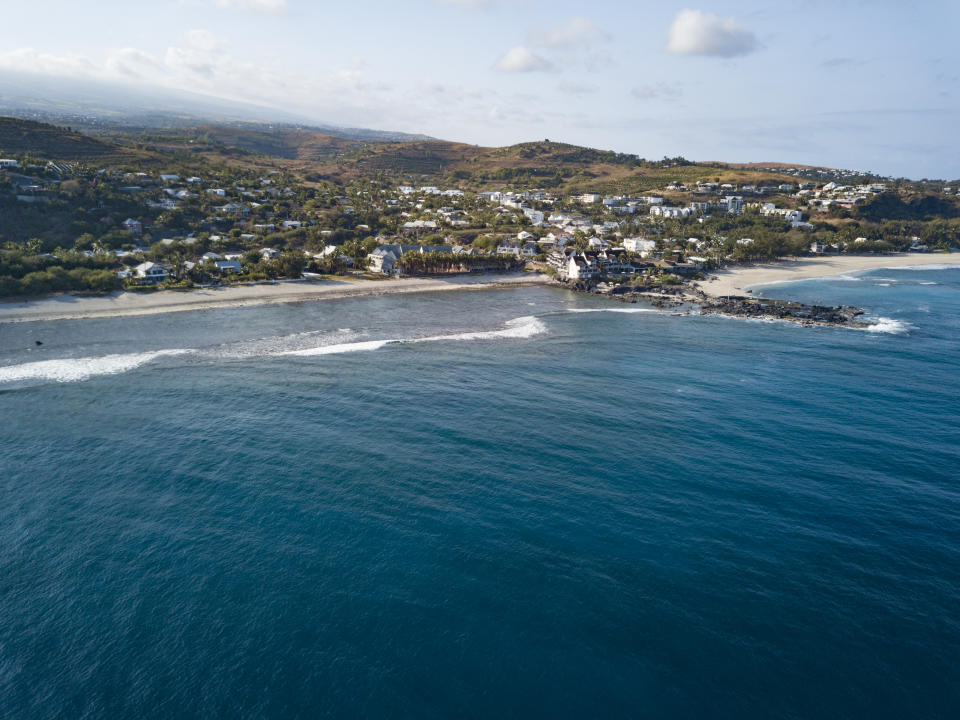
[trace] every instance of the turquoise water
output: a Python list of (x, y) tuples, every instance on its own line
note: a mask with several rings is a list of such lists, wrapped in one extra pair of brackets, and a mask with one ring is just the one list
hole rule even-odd
[(886, 321), (874, 332), (661, 313), (548, 288), (379, 297), (121, 319), (0, 325), (0, 718), (419, 717), (553, 716), (562, 717), (953, 718), (960, 704), (960, 383), (960, 270), (883, 270), (860, 276), (770, 287), (763, 294), (859, 305)]

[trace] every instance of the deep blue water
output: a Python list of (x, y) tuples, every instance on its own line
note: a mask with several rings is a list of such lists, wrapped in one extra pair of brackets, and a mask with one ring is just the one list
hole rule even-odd
[(797, 283), (764, 290), (767, 295), (861, 305), (887, 321), (878, 333), (650, 312), (549, 288), (394, 296), (108, 320), (0, 325), (0, 718), (139, 718), (486, 717), (955, 718), (960, 704), (960, 270), (882, 270), (856, 278)]

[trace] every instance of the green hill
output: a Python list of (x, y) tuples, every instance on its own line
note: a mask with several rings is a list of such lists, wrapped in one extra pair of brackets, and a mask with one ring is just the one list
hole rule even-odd
[(65, 161), (98, 161), (105, 162), (122, 159), (128, 155), (128, 151), (115, 145), (81, 134), (70, 129), (44, 123), (0, 116), (0, 155), (29, 153), (45, 159)]

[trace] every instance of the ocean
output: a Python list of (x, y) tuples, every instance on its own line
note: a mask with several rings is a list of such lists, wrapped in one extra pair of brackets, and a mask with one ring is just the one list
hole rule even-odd
[(384, 296), (123, 318), (0, 325), (0, 718), (624, 717), (799, 718), (955, 718), (960, 697), (960, 269), (878, 270), (762, 289), (770, 297), (859, 305), (881, 321), (874, 332), (717, 317), (683, 316), (547, 287)]

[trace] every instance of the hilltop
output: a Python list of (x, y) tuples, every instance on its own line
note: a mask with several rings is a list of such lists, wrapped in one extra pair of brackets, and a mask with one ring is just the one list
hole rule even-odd
[(649, 160), (634, 155), (545, 140), (500, 147), (486, 147), (436, 139), (376, 139), (372, 130), (364, 140), (349, 131), (323, 131), (303, 126), (250, 123), (212, 123), (180, 127), (127, 127), (116, 125), (98, 129), (94, 136), (53, 124), (0, 117), (0, 154), (32, 153), (42, 158), (66, 161), (96, 161), (106, 166), (141, 164), (156, 167), (190, 158), (203, 163), (257, 170), (287, 170), (307, 180), (346, 183), (370, 178), (400, 184), (445, 184), (472, 190), (498, 189), (505, 184), (566, 192), (637, 193), (659, 189), (672, 183), (691, 184), (701, 181), (738, 185), (789, 182), (795, 167), (780, 163), (753, 164), (697, 163), (680, 157)]
[(97, 139), (70, 129), (33, 121), (4, 117), (0, 117), (0, 154), (21, 154), (28, 153), (44, 159), (72, 162), (79, 161), (96, 161), (106, 163), (121, 161), (133, 155), (130, 151), (117, 145)]

